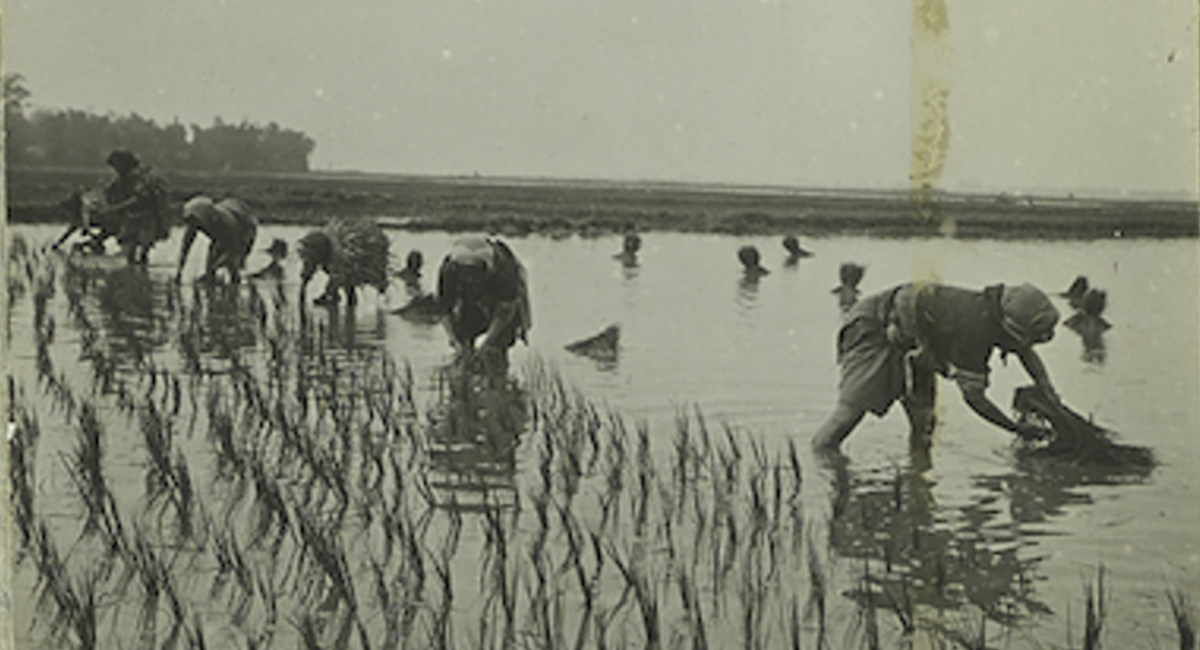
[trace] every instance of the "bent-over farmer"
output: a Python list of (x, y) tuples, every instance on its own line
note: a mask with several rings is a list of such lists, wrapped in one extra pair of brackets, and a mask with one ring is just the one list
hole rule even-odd
[(470, 236), (456, 240), (440, 266), (437, 292), (439, 308), (444, 316), (443, 322), (457, 353), (462, 357), (469, 358), (476, 352), (476, 339), (482, 336), (478, 349), (483, 354), (485, 363), (507, 361), (507, 350), (519, 339), (527, 343), (527, 334), (531, 326), (530, 304), (524, 268), (510, 248), (498, 239)]
[(1043, 292), (1029, 284), (1017, 286), (996, 285), (977, 291), (936, 284), (904, 284), (862, 300), (849, 311), (839, 332), (837, 347), (841, 375), (838, 403), (814, 437), (813, 446), (822, 450), (836, 449), (868, 411), (882, 417), (896, 400), (900, 400), (909, 416), (913, 443), (926, 443), (934, 428), (935, 373), (956, 381), (967, 405), (984, 420), (1023, 437), (1036, 437), (1045, 433), (1035, 425), (1015, 423), (987, 397), (989, 362), (993, 349), (1017, 355), (1029, 376), (1056, 402), (1057, 398), (1046, 369), (1032, 346), (1051, 340), (1060, 314)]
[(184, 204), (183, 219), (186, 228), (182, 241), (175, 279), (179, 280), (197, 234), (202, 232), (210, 241), (202, 280), (213, 280), (219, 269), (224, 268), (227, 272), (231, 283), (239, 283), (242, 268), (256, 237), (257, 221), (247, 206), (238, 199), (230, 198), (217, 202), (206, 196), (196, 196)]

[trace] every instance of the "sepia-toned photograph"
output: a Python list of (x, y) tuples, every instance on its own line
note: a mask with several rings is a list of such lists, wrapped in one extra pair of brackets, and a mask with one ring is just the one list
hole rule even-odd
[(1200, 9), (1194, 0), (1128, 2), (737, 0), (347, 0), (5, 0), (0, 18), (4, 90), (3, 355), (7, 444), (0, 453), (0, 649), (454, 649), (1197, 649), (1200, 593)]

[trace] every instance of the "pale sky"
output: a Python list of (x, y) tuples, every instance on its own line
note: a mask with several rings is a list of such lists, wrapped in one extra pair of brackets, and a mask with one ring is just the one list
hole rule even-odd
[(34, 107), (82, 109), (209, 125), (217, 115), (226, 121), (277, 122), (316, 139), (312, 168), (406, 173), (684, 181), (842, 188), (907, 188), (914, 126), (910, 89), (925, 77), (945, 83), (950, 144), (938, 186), (951, 190), (1197, 192), (1198, 28), (1195, 0), (946, 0), (950, 30), (938, 41), (924, 43), (934, 62), (914, 65), (913, 8), (914, 0), (125, 0), (5, 0), (4, 68), (24, 75)]

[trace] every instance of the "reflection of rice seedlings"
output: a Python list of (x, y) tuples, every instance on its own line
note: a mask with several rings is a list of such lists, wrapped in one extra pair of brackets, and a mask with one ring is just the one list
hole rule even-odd
[(865, 560), (863, 577), (859, 580), (857, 604), (857, 614), (855, 625), (861, 630), (866, 647), (870, 650), (880, 650), (877, 608), (875, 602), (869, 565)]
[(900, 597), (895, 596), (885, 583), (881, 583), (883, 595), (888, 600), (888, 607), (895, 613), (903, 631), (907, 636), (915, 631), (916, 623), (914, 613), (914, 603), (908, 588), (909, 576), (904, 573), (900, 578)]
[[(981, 611), (978, 629), (973, 628), (971, 622), (964, 616), (960, 622), (956, 623), (953, 627), (937, 623), (927, 623), (936, 634), (936, 638), (942, 641), (949, 641), (956, 647), (966, 650), (987, 650), (986, 635), (986, 627), (987, 615), (986, 611)], [(1070, 643), (1068, 638), (1068, 648)]]
[(808, 599), (805, 608), (805, 619), (810, 620), (815, 613), (817, 619), (818, 631), (817, 646), (818, 650), (826, 647), (826, 599), (825, 572), (820, 563), (820, 559), (817, 548), (812, 539), (812, 531), (810, 527), (808, 545), (809, 591)]
[(1182, 589), (1175, 589), (1167, 593), (1168, 599), (1179, 636), (1179, 644), (1180, 650), (1196, 650), (1197, 646), (1196, 626), (1194, 609), (1187, 593)]

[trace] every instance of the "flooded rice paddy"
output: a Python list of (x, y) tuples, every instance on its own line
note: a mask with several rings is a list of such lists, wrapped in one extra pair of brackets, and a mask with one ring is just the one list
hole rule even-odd
[[(19, 647), (573, 647), (1003, 647), (1178, 647), (1200, 597), (1200, 399), (1197, 247), (1193, 240), (1121, 240), (1070, 243), (832, 238), (801, 240), (816, 255), (787, 266), (779, 238), (647, 233), (636, 267), (616, 261), (619, 237), (509, 239), (528, 269), (533, 305), (531, 344), (514, 348), (508, 376), (483, 378), (449, 369), (450, 348), (441, 327), (392, 314), (410, 299), (401, 281), (383, 297), (367, 289), (355, 310), (300, 309), (295, 258), (283, 283), (264, 279), (233, 288), (194, 285), (203, 256), (194, 253), (181, 287), (171, 284), (180, 235), (156, 249), (145, 272), (108, 260), (68, 258), (40, 250), (59, 230), (18, 226), (9, 283), (9, 334), (16, 426), (11, 442), (15, 628)], [(940, 428), (929, 458), (910, 455), (902, 409), (865, 421), (845, 445), (847, 464), (821, 465), (808, 452), (808, 439), (836, 400), (837, 267), (846, 260), (865, 264), (864, 295), (912, 278), (933, 278), (964, 286), (1029, 282), (1058, 293), (1080, 274), (1109, 295), (1102, 352), (1063, 326), (1041, 352), (1065, 402), (1131, 443), (1151, 447), (1161, 463), (1151, 471), (1124, 473), (1024, 457), (1014, 453), (1008, 435), (969, 413), (951, 383), (941, 383)], [(396, 268), (414, 247), (427, 259), (422, 289), (430, 292), (450, 234), (392, 232)], [(620, 324), (617, 357), (598, 361), (572, 354), (564, 346)], [(1026, 380), (1018, 363), (994, 359), (990, 395), (1002, 407)], [(735, 251), (756, 244), (770, 273), (753, 281), (743, 277)], [(248, 266), (259, 268), (273, 236), (296, 242), (303, 229), (264, 227)]]

